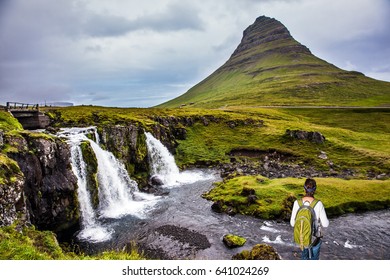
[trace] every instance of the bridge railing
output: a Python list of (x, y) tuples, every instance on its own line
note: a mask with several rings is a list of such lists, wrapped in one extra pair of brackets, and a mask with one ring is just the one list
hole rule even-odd
[(7, 102), (6, 105), (7, 110), (24, 110), (35, 111), (39, 111), (39, 104), (31, 104), (15, 102)]

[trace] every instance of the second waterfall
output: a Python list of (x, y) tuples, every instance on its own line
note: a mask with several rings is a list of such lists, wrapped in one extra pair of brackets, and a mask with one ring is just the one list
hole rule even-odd
[(148, 151), (151, 170), (151, 176), (157, 176), (163, 183), (165, 187), (175, 187), (181, 184), (190, 183), (207, 179), (211, 176), (207, 175), (200, 171), (185, 171), (181, 172), (176, 164), (174, 157), (164, 145), (150, 133), (146, 131), (146, 140)]

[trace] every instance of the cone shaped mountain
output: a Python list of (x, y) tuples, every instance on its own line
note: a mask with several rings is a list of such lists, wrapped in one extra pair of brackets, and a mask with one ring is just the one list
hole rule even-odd
[(270, 105), (315, 106), (390, 106), (390, 83), (373, 79), (355, 71), (345, 71), (313, 55), (309, 49), (295, 40), (285, 26), (275, 19), (261, 16), (243, 32), (243, 39), (227, 62), (208, 77), (193, 87), (184, 94), (174, 99), (160, 105), (157, 107), (174, 108), (180, 107), (217, 108), (231, 106), (266, 106)]

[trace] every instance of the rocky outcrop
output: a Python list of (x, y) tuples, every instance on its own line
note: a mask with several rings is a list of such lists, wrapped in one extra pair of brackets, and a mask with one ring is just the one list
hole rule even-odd
[(86, 164), (86, 186), (88, 191), (90, 195), (92, 205), (94, 209), (97, 209), (99, 205), (99, 199), (98, 180), (97, 176), (98, 168), (98, 164), (96, 156), (93, 150), (89, 141), (81, 141), (80, 146), (85, 164)]
[(25, 221), (28, 217), (26, 208), (24, 203), (23, 188), (25, 182), (23, 174), (20, 169), (16, 162), (3, 155), (0, 154), (0, 226), (6, 226), (10, 225), (18, 218)]
[(130, 176), (135, 176), (139, 180), (145, 181), (149, 170), (148, 156), (146, 144), (146, 139), (143, 127), (135, 123), (130, 123), (126, 125), (110, 125), (104, 126), (98, 129), (99, 134), (101, 137), (101, 144), (124, 164)]
[(291, 130), (287, 129), (285, 134), (286, 136), (294, 139), (303, 140), (309, 141), (318, 144), (323, 144), (325, 141), (325, 137), (319, 132), (311, 132), (300, 130)]
[(266, 57), (276, 54), (283, 55), (292, 54), (311, 55), (310, 51), (306, 46), (302, 45), (295, 41), (286, 27), (276, 19), (263, 16), (258, 17), (254, 23), (244, 30), (242, 40), (227, 62), (218, 71), (227, 70), (242, 69), (253, 63), (257, 63)]
[(27, 209), (31, 223), (35, 225), (40, 229), (51, 230), (58, 233), (65, 231), (73, 227), (78, 227), (79, 217), (79, 210), (77, 198), (77, 180), (72, 172), (70, 162), (70, 149), (68, 145), (60, 139), (27, 133), (23, 133), (22, 136), (17, 136), (7, 135), (5, 141), (18, 151), (8, 152), (9, 156), (15, 160), (24, 176), (23, 189), (24, 200), (19, 203), (24, 204)]

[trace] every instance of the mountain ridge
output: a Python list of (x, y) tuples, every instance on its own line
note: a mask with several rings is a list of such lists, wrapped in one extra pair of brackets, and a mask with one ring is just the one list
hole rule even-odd
[(372, 79), (359, 72), (343, 70), (313, 55), (309, 49), (294, 39), (287, 28), (278, 20), (264, 16), (259, 16), (254, 23), (244, 30), (242, 40), (230, 57), (225, 63), (209, 76), (182, 95), (156, 107), (174, 108), (184, 106), (206, 108), (217, 108), (229, 106), (270, 106), (297, 105), (328, 106), (332, 105), (341, 106), (390, 106), (390, 83)]

